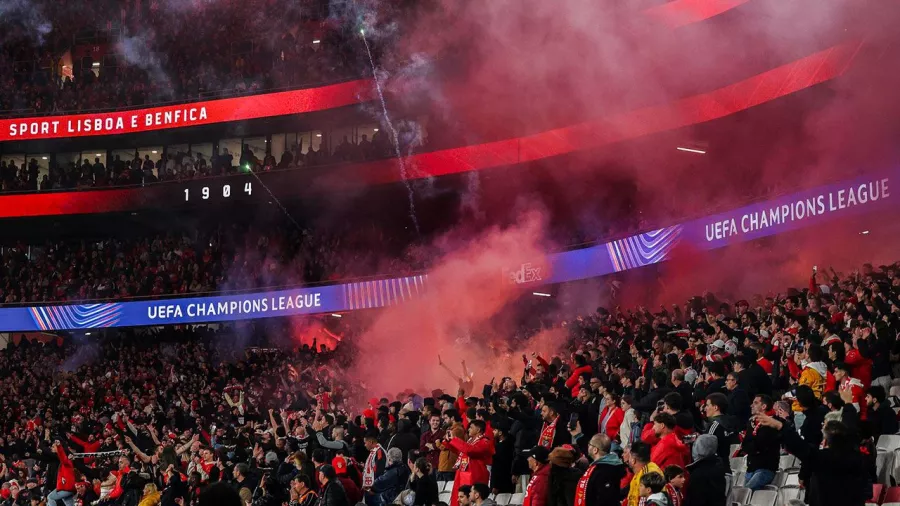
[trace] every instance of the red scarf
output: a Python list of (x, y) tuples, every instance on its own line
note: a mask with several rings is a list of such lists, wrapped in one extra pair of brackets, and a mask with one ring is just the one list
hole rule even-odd
[(378, 444), (374, 449), (371, 450), (364, 467), (363, 480), (363, 487), (370, 487), (374, 484), (377, 458), (379, 452), (383, 452), (383, 448)]
[[(457, 460), (454, 466), (454, 469), (458, 469), (464, 471), (468, 471), (468, 466), (470, 462), (470, 458), (468, 454), (462, 451), (458, 456)], [(470, 445), (474, 445), (484, 437), (482, 434), (474, 438), (471, 438), (466, 442)]]
[(682, 495), (680, 490), (675, 488), (672, 484), (667, 483), (664, 489), (670, 500), (670, 506), (681, 506), (682, 500)]
[(552, 449), (552, 446), (556, 428), (556, 426), (559, 416), (557, 416), (550, 424), (544, 423), (541, 433), (539, 441), (539, 445), (544, 447), (548, 449)]
[(590, 477), (597, 466), (592, 464), (580, 479), (576, 487), (576, 493), (574, 502), (574, 506), (585, 506), (586, 502), (586, 491)]

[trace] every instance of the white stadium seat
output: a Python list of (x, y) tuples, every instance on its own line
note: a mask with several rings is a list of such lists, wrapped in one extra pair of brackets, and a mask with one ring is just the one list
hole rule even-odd
[(892, 435), (884, 434), (879, 437), (876, 446), (879, 449), (883, 449), (889, 452), (892, 452), (900, 447), (900, 435)]
[(767, 490), (758, 490), (753, 493), (749, 504), (753, 506), (775, 506), (777, 501), (778, 493), (777, 491)]
[(728, 504), (736, 503), (739, 504), (748, 504), (752, 494), (751, 490), (743, 487), (739, 487), (735, 486), (732, 489), (730, 494), (728, 498)]

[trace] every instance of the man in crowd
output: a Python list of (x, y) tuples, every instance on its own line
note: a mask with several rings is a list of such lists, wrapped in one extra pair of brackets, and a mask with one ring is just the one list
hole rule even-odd
[(525, 497), (523, 506), (546, 506), (548, 500), (549, 488), (550, 467), (549, 460), (550, 451), (546, 448), (542, 446), (535, 446), (528, 454), (527, 458), (531, 476), (526, 488)]
[(648, 444), (641, 442), (635, 442), (625, 453), (625, 461), (631, 470), (633, 476), (628, 487), (626, 506), (639, 506), (640, 502), (640, 481), (643, 476), (648, 473), (656, 473), (663, 475), (662, 471), (657, 464), (651, 461), (651, 450)]
[(486, 424), (480, 420), (473, 420), (469, 422), (468, 439), (464, 441), (448, 432), (445, 438), (447, 445), (459, 454), (454, 482), (454, 492), (451, 497), (455, 496), (459, 486), (477, 483), (488, 483), (490, 474), (488, 470), (494, 451), (492, 443), (484, 435)]
[(651, 457), (651, 461), (657, 465), (661, 470), (671, 465), (676, 465), (683, 468), (687, 465), (689, 458), (689, 450), (681, 440), (675, 431), (676, 427), (675, 417), (669, 413), (663, 412), (657, 414), (653, 422), (653, 430), (658, 440), (658, 442), (652, 446)]
[[(748, 423), (744, 437), (741, 445), (740, 454), (747, 456), (747, 468), (744, 486), (752, 490), (759, 490), (771, 483), (778, 469), (780, 457), (780, 439), (777, 432), (770, 427), (762, 425), (752, 418)], [(753, 415), (773, 415), (773, 399), (763, 393), (755, 397), (751, 406)]]
[(716, 452), (724, 467), (726, 474), (731, 474), (730, 463), (730, 449), (731, 445), (737, 442), (737, 436), (733, 426), (732, 419), (726, 415), (727, 411), (728, 403), (727, 397), (721, 393), (717, 392), (709, 395), (706, 399), (705, 408), (705, 412), (707, 419), (707, 425), (704, 433), (715, 436), (718, 443)]
[(610, 453), (611, 441), (609, 437), (604, 434), (597, 434), (589, 440), (587, 454), (591, 463), (577, 484), (574, 506), (618, 506), (620, 502), (620, 484), (626, 473), (625, 465), (616, 453)]

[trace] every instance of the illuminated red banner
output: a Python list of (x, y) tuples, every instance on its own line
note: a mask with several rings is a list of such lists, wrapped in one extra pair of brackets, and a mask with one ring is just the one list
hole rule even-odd
[(314, 88), (241, 97), (115, 112), (56, 116), (30, 117), (0, 120), (0, 141), (26, 140), (124, 134), (178, 128), (311, 112), (346, 106), (370, 100), (372, 96), (372, 84), (370, 80), (359, 80)]

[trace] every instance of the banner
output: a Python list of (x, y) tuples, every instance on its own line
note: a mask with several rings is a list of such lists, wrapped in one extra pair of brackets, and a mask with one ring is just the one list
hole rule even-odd
[[(702, 250), (709, 250), (802, 228), (835, 218), (874, 212), (896, 207), (899, 199), (893, 186), (899, 174), (891, 173), (865, 177), (807, 190), (714, 215), (582, 249), (548, 255), (545, 262), (531, 262), (512, 266), (497, 273), (497, 282), (508, 283), (527, 288), (597, 277), (665, 261), (676, 246), (683, 241)], [(87, 304), (0, 308), (0, 332), (24, 331), (81, 330), (115, 327), (191, 324), (338, 312), (387, 307), (420, 297), (427, 289), (428, 275), (422, 275), (355, 282), (327, 286), (235, 295)]]
[(347, 106), (370, 100), (372, 96), (372, 82), (368, 80), (357, 80), (337, 84), (313, 88), (240, 97), (114, 112), (18, 118), (0, 120), (0, 142), (7, 141), (96, 136), (116, 135), (195, 126), (311, 112)]

